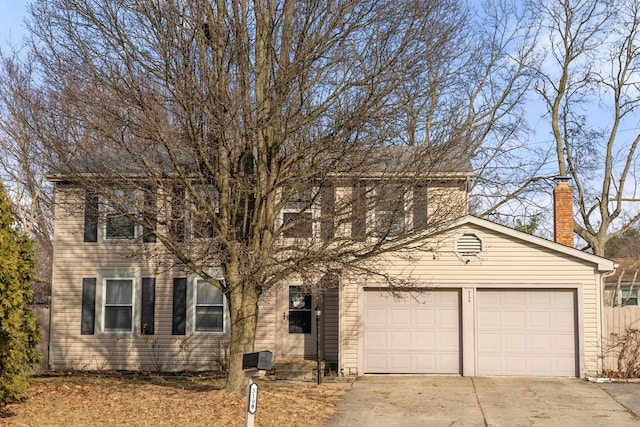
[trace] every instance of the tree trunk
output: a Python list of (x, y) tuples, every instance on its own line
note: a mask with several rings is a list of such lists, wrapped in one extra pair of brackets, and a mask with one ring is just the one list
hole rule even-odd
[(226, 387), (227, 390), (233, 392), (243, 392), (246, 385), (247, 380), (242, 369), (242, 358), (243, 354), (253, 352), (258, 311), (258, 299), (260, 295), (260, 291), (258, 287), (251, 283), (238, 281), (229, 283), (229, 303), (232, 334), (231, 335), (229, 369)]

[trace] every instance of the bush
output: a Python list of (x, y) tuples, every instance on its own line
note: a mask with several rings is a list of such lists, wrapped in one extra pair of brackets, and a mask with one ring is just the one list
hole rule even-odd
[(40, 337), (36, 317), (31, 313), (32, 295), (30, 285), (35, 275), (35, 261), (32, 241), (19, 232), (15, 224), (11, 203), (3, 186), (0, 183), (0, 406), (16, 400), (29, 383), (28, 372), (35, 368), (41, 357), (36, 350)]

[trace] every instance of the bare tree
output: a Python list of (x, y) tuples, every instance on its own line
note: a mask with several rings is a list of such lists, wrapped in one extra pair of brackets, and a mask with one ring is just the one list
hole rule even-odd
[[(457, 137), (407, 149), (404, 136), (388, 125), (398, 116), (408, 93), (402, 85), (426, 73), (424, 57), (435, 58), (453, 46), (425, 42), (439, 33), (443, 17), (454, 26), (461, 17), (454, 1), (380, 1), (334, 0), (313, 2), (268, 0), (263, 2), (150, 0), (112, 1), (52, 0), (32, 6), (30, 24), (48, 116), (37, 131), (51, 152), (54, 176), (80, 185), (123, 219), (144, 226), (144, 242), (159, 241), (175, 261), (176, 267), (188, 269), (218, 287), (226, 296), (231, 318), (230, 370), (227, 389), (239, 391), (244, 384), (240, 356), (253, 349), (259, 298), (263, 292), (292, 277), (302, 278), (311, 290), (327, 285), (334, 272), (382, 274), (372, 258), (387, 251), (402, 252), (425, 227), (436, 227), (464, 210), (465, 197), (439, 204), (437, 195), (422, 191), (429, 182), (457, 170), (467, 173), (466, 146), (457, 146)], [(355, 218), (358, 213), (382, 208), (375, 225)], [(405, 211), (407, 204), (425, 207), (409, 221)], [(354, 188), (345, 194), (335, 190), (346, 183)], [(452, 190), (464, 196), (464, 179)], [(400, 285), (391, 277), (385, 277), (391, 285)], [(424, 203), (429, 196), (429, 216)], [(139, 253), (152, 257), (153, 250)], [(413, 188), (408, 197), (403, 188)], [(224, 278), (210, 268), (219, 268)]]
[(634, 226), (640, 218), (637, 171), (639, 134), (637, 128), (640, 95), (638, 84), (640, 73), (639, 52), (637, 44), (640, 26), (640, 1), (620, 1), (553, 0), (531, 4), (539, 12), (540, 25), (546, 37), (545, 58), (536, 69), (537, 75), (536, 90), (545, 102), (550, 132), (553, 138), (557, 170), (560, 176), (571, 177), (577, 193), (575, 197), (578, 213), (574, 226), (575, 233), (586, 242), (586, 248), (598, 255), (604, 255), (607, 242)]
[(42, 144), (39, 138), (36, 125), (43, 117), (42, 104), (32, 78), (33, 73), (30, 58), (21, 58), (15, 52), (10, 56), (0, 54), (2, 70), (0, 74), (0, 144), (3, 154), (0, 158), (0, 177), (4, 183), (13, 203), (18, 225), (24, 233), (34, 239), (37, 262), (36, 277), (34, 284), (34, 301), (45, 302), (50, 294), (53, 226), (51, 188), (45, 177), (46, 163)]

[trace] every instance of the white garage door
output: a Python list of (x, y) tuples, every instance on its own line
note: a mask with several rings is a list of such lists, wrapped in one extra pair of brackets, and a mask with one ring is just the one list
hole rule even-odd
[(478, 371), (480, 375), (570, 376), (576, 376), (576, 329), (575, 290), (478, 290)]
[(364, 295), (364, 373), (460, 373), (460, 293), (456, 290), (444, 290), (407, 293), (400, 298), (396, 298), (388, 292), (375, 290), (365, 290)]

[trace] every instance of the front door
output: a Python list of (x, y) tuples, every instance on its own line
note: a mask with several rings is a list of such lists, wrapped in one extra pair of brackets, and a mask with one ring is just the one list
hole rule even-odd
[(317, 303), (312, 295), (303, 291), (301, 286), (289, 286), (285, 285), (280, 288), (278, 298), (278, 302), (280, 323), (280, 353), (282, 358), (287, 359), (315, 359), (317, 354), (316, 349), (316, 321), (314, 308)]

